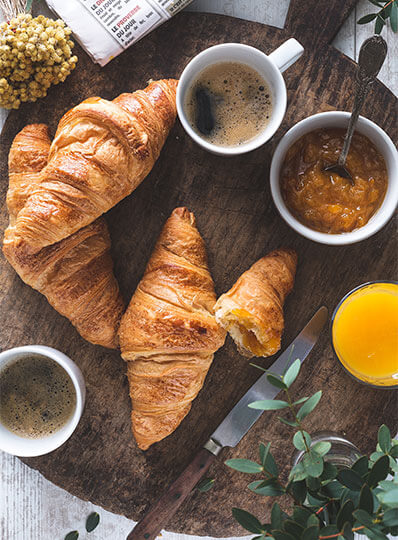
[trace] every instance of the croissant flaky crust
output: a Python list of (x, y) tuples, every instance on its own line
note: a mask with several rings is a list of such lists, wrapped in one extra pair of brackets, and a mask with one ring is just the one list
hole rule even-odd
[(219, 298), (215, 306), (216, 321), (226, 329), (234, 340), (240, 353), (247, 357), (258, 356), (269, 356), (276, 353), (280, 349), (282, 332), (284, 327), (283, 305), (286, 297), (293, 288), (297, 262), (297, 254), (292, 250), (280, 249), (270, 253), (258, 261), (248, 270), (242, 274), (230, 290)]
[[(117, 282), (113, 273), (113, 265), (110, 253), (110, 239), (105, 220), (101, 218), (61, 241), (42, 249), (37, 254), (29, 255), (17, 246), (12, 236), (5, 239), (3, 250), (6, 257), (24, 282), (45, 295), (50, 304), (60, 313), (70, 319), (82, 336), (90, 342), (112, 348), (117, 348), (117, 332), (124, 307)], [(42, 123), (25, 127), (14, 139), (9, 156), (9, 188), (7, 196), (7, 202), (11, 224), (15, 222), (17, 214), (23, 207), (30, 194), (40, 182), (40, 175), (47, 162), (51, 142), (48, 133), (48, 127)]]
[(40, 180), (6, 233), (6, 238), (12, 236), (16, 245), (32, 254), (69, 236), (92, 222), (132, 192), (149, 173), (158, 157), (176, 117), (176, 105), (175, 100), (177, 80), (168, 79), (153, 82), (144, 90), (139, 90), (131, 94), (123, 94), (110, 102), (98, 97), (87, 99), (64, 115), (59, 124), (49, 155), (48, 164), (40, 176)]
[(119, 334), (122, 356), (128, 363), (127, 372), (132, 402), (132, 422), (133, 432), (139, 447), (143, 450), (172, 433), (190, 410), (191, 403), (201, 388), (216, 351), (225, 341), (225, 332), (216, 324), (213, 308), (216, 300), (213, 282), (208, 269), (205, 245), (196, 227), (194, 215), (185, 208), (176, 208), (165, 225), (143, 276), (122, 319)]

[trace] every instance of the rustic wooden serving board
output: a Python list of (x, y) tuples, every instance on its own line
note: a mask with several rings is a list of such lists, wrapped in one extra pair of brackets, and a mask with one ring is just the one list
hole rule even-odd
[[(202, 49), (220, 42), (235, 41), (253, 45), (268, 53), (293, 35), (305, 45), (305, 55), (284, 74), (288, 89), (288, 111), (283, 125), (270, 143), (250, 154), (233, 158), (220, 158), (204, 152), (187, 137), (178, 121), (155, 168), (140, 187), (108, 213), (116, 275), (127, 302), (137, 285), (164, 222), (174, 207), (185, 204), (193, 211), (208, 248), (210, 264), (218, 294), (227, 290), (244, 270), (265, 253), (281, 246), (293, 246), (300, 256), (295, 288), (286, 305), (286, 328), (282, 345), (290, 342), (321, 303), (333, 309), (345, 292), (368, 280), (396, 278), (396, 223), (392, 221), (374, 237), (357, 245), (336, 248), (315, 244), (297, 235), (280, 219), (271, 199), (268, 177), (271, 156), (279, 139), (290, 126), (313, 113), (333, 109), (348, 110), (352, 105), (355, 64), (329, 45), (354, 4), (356, 0), (292, 0), (285, 30), (216, 15), (183, 13), (147, 37), (104, 68), (97, 67), (79, 50), (79, 66), (66, 83), (52, 89), (47, 98), (10, 114), (4, 129), (0, 145), (1, 195), (0, 228), (5, 229), (8, 219), (5, 203), (7, 184), (7, 156), (13, 137), (26, 123), (49, 122), (53, 131), (63, 113), (86, 97), (97, 94), (110, 99), (122, 92), (144, 87), (148, 78), (178, 77), (187, 62)], [(53, 482), (77, 496), (137, 520), (185, 466), (238, 399), (260, 374), (236, 351), (230, 340), (217, 354), (202, 391), (193, 404), (191, 412), (174, 434), (144, 453), (137, 448), (130, 431), (130, 402), (124, 364), (118, 353), (93, 346), (81, 339), (70, 323), (51, 308), (43, 296), (24, 285), (2, 256), (0, 262), (0, 349), (34, 343), (54, 346), (72, 357), (81, 368), (87, 383), (87, 405), (77, 431), (65, 445), (47, 456), (22, 460)], [(308, 422), (308, 430), (332, 429), (347, 434), (365, 453), (372, 449), (378, 427), (383, 421), (396, 430), (396, 393), (361, 386), (347, 375), (332, 356), (328, 331), (324, 331), (294, 388), (302, 396), (322, 388), (324, 394), (319, 407)], [(232, 506), (240, 506), (257, 514), (269, 512), (269, 503), (247, 491), (248, 477), (224, 467), (224, 459), (234, 456), (256, 459), (258, 441), (271, 442), (279, 465), (286, 470), (291, 457), (290, 430), (276, 421), (276, 414), (267, 413), (235, 449), (225, 451), (209, 473), (217, 481), (210, 493), (194, 493), (166, 528), (173, 531), (218, 536), (244, 534), (231, 515)], [(396, 97), (380, 83), (376, 83), (362, 111), (397, 140)], [(267, 358), (262, 365), (269, 366), (273, 360)]]

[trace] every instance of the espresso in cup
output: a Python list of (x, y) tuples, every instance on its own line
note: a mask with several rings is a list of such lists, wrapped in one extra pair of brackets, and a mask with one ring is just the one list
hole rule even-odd
[(272, 106), (271, 92), (267, 83), (257, 70), (245, 64), (237, 62), (220, 62), (211, 65), (204, 69), (193, 81), (186, 94), (184, 107), (187, 118), (192, 128), (202, 137), (213, 145), (234, 147), (244, 144), (254, 139), (265, 129), (271, 116)]
[(50, 436), (63, 428), (70, 420), (74, 413), (76, 406), (76, 391), (69, 375), (60, 365), (50, 358), (40, 355), (33, 354), (17, 358), (5, 366), (0, 372), (0, 421), (3, 426), (19, 437), (34, 439)]

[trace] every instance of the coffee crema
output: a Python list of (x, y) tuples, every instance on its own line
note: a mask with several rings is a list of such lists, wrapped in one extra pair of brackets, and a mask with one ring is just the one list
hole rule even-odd
[(0, 421), (4, 427), (20, 437), (35, 439), (49, 436), (60, 430), (70, 419), (76, 407), (76, 392), (72, 380), (64, 369), (54, 361), (38, 354), (17, 359), (0, 371)]
[(193, 129), (202, 137), (210, 143), (221, 146), (238, 146), (248, 142), (260, 134), (267, 125), (271, 116), (272, 106), (271, 92), (264, 78), (253, 68), (245, 64), (234, 62), (221, 62), (209, 66), (203, 70), (193, 82), (187, 93), (184, 106), (187, 117)]

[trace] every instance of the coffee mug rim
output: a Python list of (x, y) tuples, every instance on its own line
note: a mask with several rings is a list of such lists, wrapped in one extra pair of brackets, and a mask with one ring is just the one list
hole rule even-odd
[(68, 440), (75, 430), (79, 422), (83, 412), (85, 403), (86, 390), (84, 378), (79, 368), (72, 359), (57, 349), (43, 345), (25, 345), (16, 347), (0, 352), (0, 370), (13, 360), (31, 354), (35, 354), (43, 356), (52, 360), (62, 367), (72, 381), (76, 394), (76, 405), (72, 416), (61, 430), (57, 431), (51, 436), (34, 439), (31, 439), (17, 435), (0, 423), (1, 427), (5, 430), (1, 433), (10, 433), (9, 437), (3, 436), (0, 440), (0, 450), (19, 457), (31, 457), (44, 455), (58, 448)]
[[(191, 138), (199, 145), (211, 153), (219, 155), (232, 156), (244, 154), (254, 150), (258, 148), (270, 140), (280, 126), (286, 113), (287, 103), (287, 91), (285, 82), (280, 70), (267, 54), (257, 48), (250, 45), (239, 43), (232, 42), (228, 43), (223, 43), (214, 45), (202, 51), (192, 58), (185, 67), (180, 77), (177, 92), (176, 100), (178, 117), (184, 129)], [(274, 122), (274, 126), (269, 130), (270, 123), (255, 137), (249, 141), (239, 146), (223, 146), (210, 143), (197, 134), (190, 124), (184, 110), (184, 100), (187, 88), (183, 88), (188, 77), (190, 81), (205, 68), (194, 70), (193, 67), (205, 56), (216, 49), (230, 49), (234, 47), (244, 49), (251, 52), (255, 51), (255, 54), (262, 57), (262, 61), (265, 61), (273, 72), (273, 81), (277, 81), (278, 87), (279, 115)], [(219, 61), (211, 62), (206, 67), (224, 61), (219, 59)]]
[[(363, 116), (359, 116), (357, 127), (359, 132), (368, 129), (372, 133), (369, 137), (382, 154), (387, 166), (389, 175), (387, 191), (381, 205), (366, 224), (360, 228), (347, 233), (329, 234), (314, 230), (303, 224), (289, 211), (282, 197), (280, 186), (280, 170), (285, 156), (289, 148), (303, 135), (321, 127), (347, 127), (351, 113), (344, 111), (334, 110), (314, 114), (301, 120), (291, 127), (283, 136), (277, 146), (272, 158), (270, 170), (270, 184), (273, 201), (279, 213), (288, 225), (298, 233), (308, 239), (318, 243), (335, 246), (348, 245), (362, 241), (372, 236), (382, 229), (391, 218), (398, 204), (398, 153), (389, 135), (375, 123)], [(382, 141), (385, 147), (384, 152), (379, 148)]]

